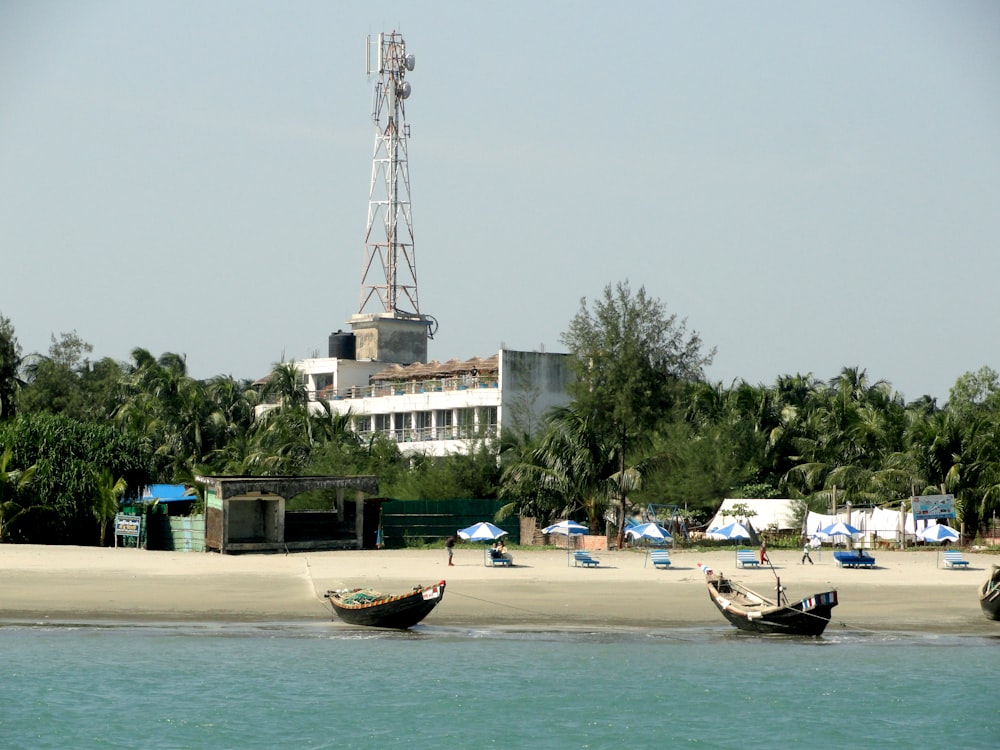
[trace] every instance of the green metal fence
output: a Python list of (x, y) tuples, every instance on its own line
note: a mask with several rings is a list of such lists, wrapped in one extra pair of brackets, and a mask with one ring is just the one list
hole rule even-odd
[(456, 534), (457, 530), (484, 521), (491, 522), (508, 532), (507, 540), (515, 544), (520, 542), (519, 525), (517, 516), (509, 517), (499, 524), (494, 519), (494, 514), (505, 504), (502, 500), (479, 499), (458, 499), (454, 500), (393, 500), (384, 504), (382, 510), (383, 545), (387, 547), (405, 547), (409, 539), (413, 542), (432, 543)]

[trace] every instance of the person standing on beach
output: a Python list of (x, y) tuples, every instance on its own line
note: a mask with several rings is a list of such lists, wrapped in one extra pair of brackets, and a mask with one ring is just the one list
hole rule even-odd
[(814, 564), (811, 558), (810, 553), (810, 548), (809, 543), (807, 540), (804, 545), (803, 552), (803, 556), (801, 562), (804, 566), (807, 560), (811, 565)]
[(445, 543), (445, 547), (447, 551), (448, 561), (448, 566), (453, 566), (453, 549), (455, 545), (457, 540), (454, 536), (450, 536)]
[(762, 565), (769, 561), (767, 556), (766, 547), (766, 541), (762, 539), (759, 554), (759, 560)]

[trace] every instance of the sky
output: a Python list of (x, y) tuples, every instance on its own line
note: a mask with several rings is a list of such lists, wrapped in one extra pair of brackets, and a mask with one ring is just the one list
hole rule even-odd
[(566, 351), (560, 339), (584, 299), (593, 304), (607, 286), (626, 281), (662, 303), (716, 354), (706, 373), (711, 382), (770, 385), (781, 375), (808, 374), (827, 382), (848, 366), (891, 384), (908, 402), (929, 394), (943, 404), (958, 376), (987, 366), (1000, 371), (1000, 4), (988, 0), (797, 2), (382, 2), (2, 0), (0, 12), (0, 314), (10, 319), (24, 353), (47, 353), (52, 337), (71, 331), (93, 346), (92, 357), (129, 361), (133, 349), (185, 354), (190, 375), (257, 379), (279, 361), (326, 355), (327, 339), (358, 310), (375, 131), (365, 59), (365, 37), (398, 30), (416, 59), (406, 109), (412, 209), (420, 308), (440, 323), (428, 357), (441, 360), (493, 355), (499, 349)]

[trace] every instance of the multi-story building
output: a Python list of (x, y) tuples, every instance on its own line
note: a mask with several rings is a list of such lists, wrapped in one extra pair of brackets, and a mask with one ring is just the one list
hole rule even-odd
[(333, 412), (351, 415), (352, 426), (363, 438), (379, 432), (396, 441), (403, 452), (436, 455), (468, 452), (478, 441), (498, 438), (504, 429), (533, 433), (549, 409), (569, 402), (567, 387), (571, 378), (568, 355), (503, 349), (491, 357), (404, 365), (372, 360), (352, 359), (348, 342), (353, 334), (338, 332), (330, 336), (330, 354), (349, 355), (307, 359), (295, 362), (311, 403), (327, 402)]

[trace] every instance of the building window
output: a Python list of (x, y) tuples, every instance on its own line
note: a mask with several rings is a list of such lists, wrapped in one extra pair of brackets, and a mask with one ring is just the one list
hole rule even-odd
[(409, 411), (395, 414), (395, 431), (394, 433), (396, 442), (402, 442), (412, 440), (412, 435), (411, 433), (413, 424), (412, 415)]
[(456, 436), (460, 439), (469, 439), (475, 437), (476, 423), (475, 408), (463, 408), (456, 410), (457, 414), (457, 432)]
[(453, 411), (449, 409), (447, 410), (436, 410), (436, 431), (435, 438), (439, 440), (450, 439), (454, 437), (453, 424)]
[(432, 439), (432, 428), (433, 412), (429, 411), (415, 412), (415, 428), (417, 440), (428, 440)]
[(498, 416), (498, 411), (496, 406), (491, 407), (484, 407), (480, 409), (479, 420), (479, 435), (493, 437), (497, 435)]

